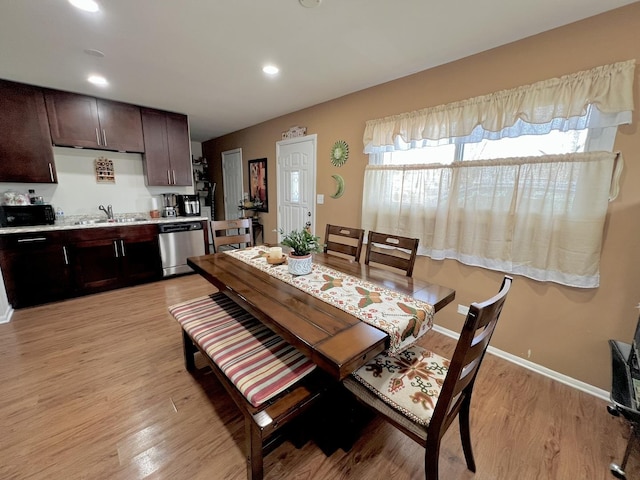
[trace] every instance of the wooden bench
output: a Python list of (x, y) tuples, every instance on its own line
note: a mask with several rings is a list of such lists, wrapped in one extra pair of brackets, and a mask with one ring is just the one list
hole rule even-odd
[(195, 370), (195, 353), (200, 352), (245, 417), (247, 475), (249, 480), (261, 480), (263, 476), (263, 456), (275, 446), (279, 430), (312, 406), (332, 384), (314, 363), (223, 294), (216, 293), (209, 296), (201, 297), (169, 307), (169, 311), (182, 326), (185, 366), (188, 371)]

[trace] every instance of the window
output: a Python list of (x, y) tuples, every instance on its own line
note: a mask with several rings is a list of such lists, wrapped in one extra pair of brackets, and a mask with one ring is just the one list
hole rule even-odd
[(370, 154), (370, 164), (365, 171), (362, 226), (366, 229), (420, 238), (419, 253), (437, 259), (452, 258), (464, 263), (578, 287), (596, 287), (599, 283), (599, 255), (612, 178), (622, 165), (612, 150), (617, 125), (631, 122), (634, 61), (602, 67), (491, 95), (368, 122), (364, 134), (365, 152)]

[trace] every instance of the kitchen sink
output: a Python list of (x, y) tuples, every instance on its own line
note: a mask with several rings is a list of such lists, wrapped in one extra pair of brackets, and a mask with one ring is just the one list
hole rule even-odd
[(74, 225), (90, 225), (103, 222), (100, 220), (82, 220), (74, 222)]
[(109, 223), (129, 223), (133, 222), (146, 221), (147, 219), (143, 217), (130, 217), (128, 218), (116, 218), (112, 220), (104, 220), (104, 222)]
[(119, 217), (121, 218), (107, 219), (102, 219), (94, 220), (96, 219), (84, 220), (77, 221), (73, 224), (78, 225), (91, 225), (96, 224), (119, 223), (129, 223), (136, 222), (147, 221), (147, 219), (143, 217)]

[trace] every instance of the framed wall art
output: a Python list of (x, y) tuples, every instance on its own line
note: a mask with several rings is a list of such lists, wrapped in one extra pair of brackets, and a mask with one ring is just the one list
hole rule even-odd
[(260, 212), (268, 212), (268, 201), (267, 178), (267, 161), (266, 157), (261, 159), (251, 160), (248, 162), (249, 168), (249, 198), (253, 205), (253, 210)]

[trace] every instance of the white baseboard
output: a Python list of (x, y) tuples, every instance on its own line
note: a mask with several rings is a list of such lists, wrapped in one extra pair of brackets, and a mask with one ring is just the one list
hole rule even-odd
[(9, 323), (13, 314), (14, 310), (11, 306), (12, 305), (7, 305), (6, 310), (0, 314), (0, 324), (5, 323)]
[[(486, 350), (490, 353), (506, 360), (552, 379), (559, 382), (609, 402), (610, 400), (610, 393), (607, 391), (552, 370), (491, 346)], [(457, 340), (460, 337), (458, 333), (434, 324), (433, 330)]]

